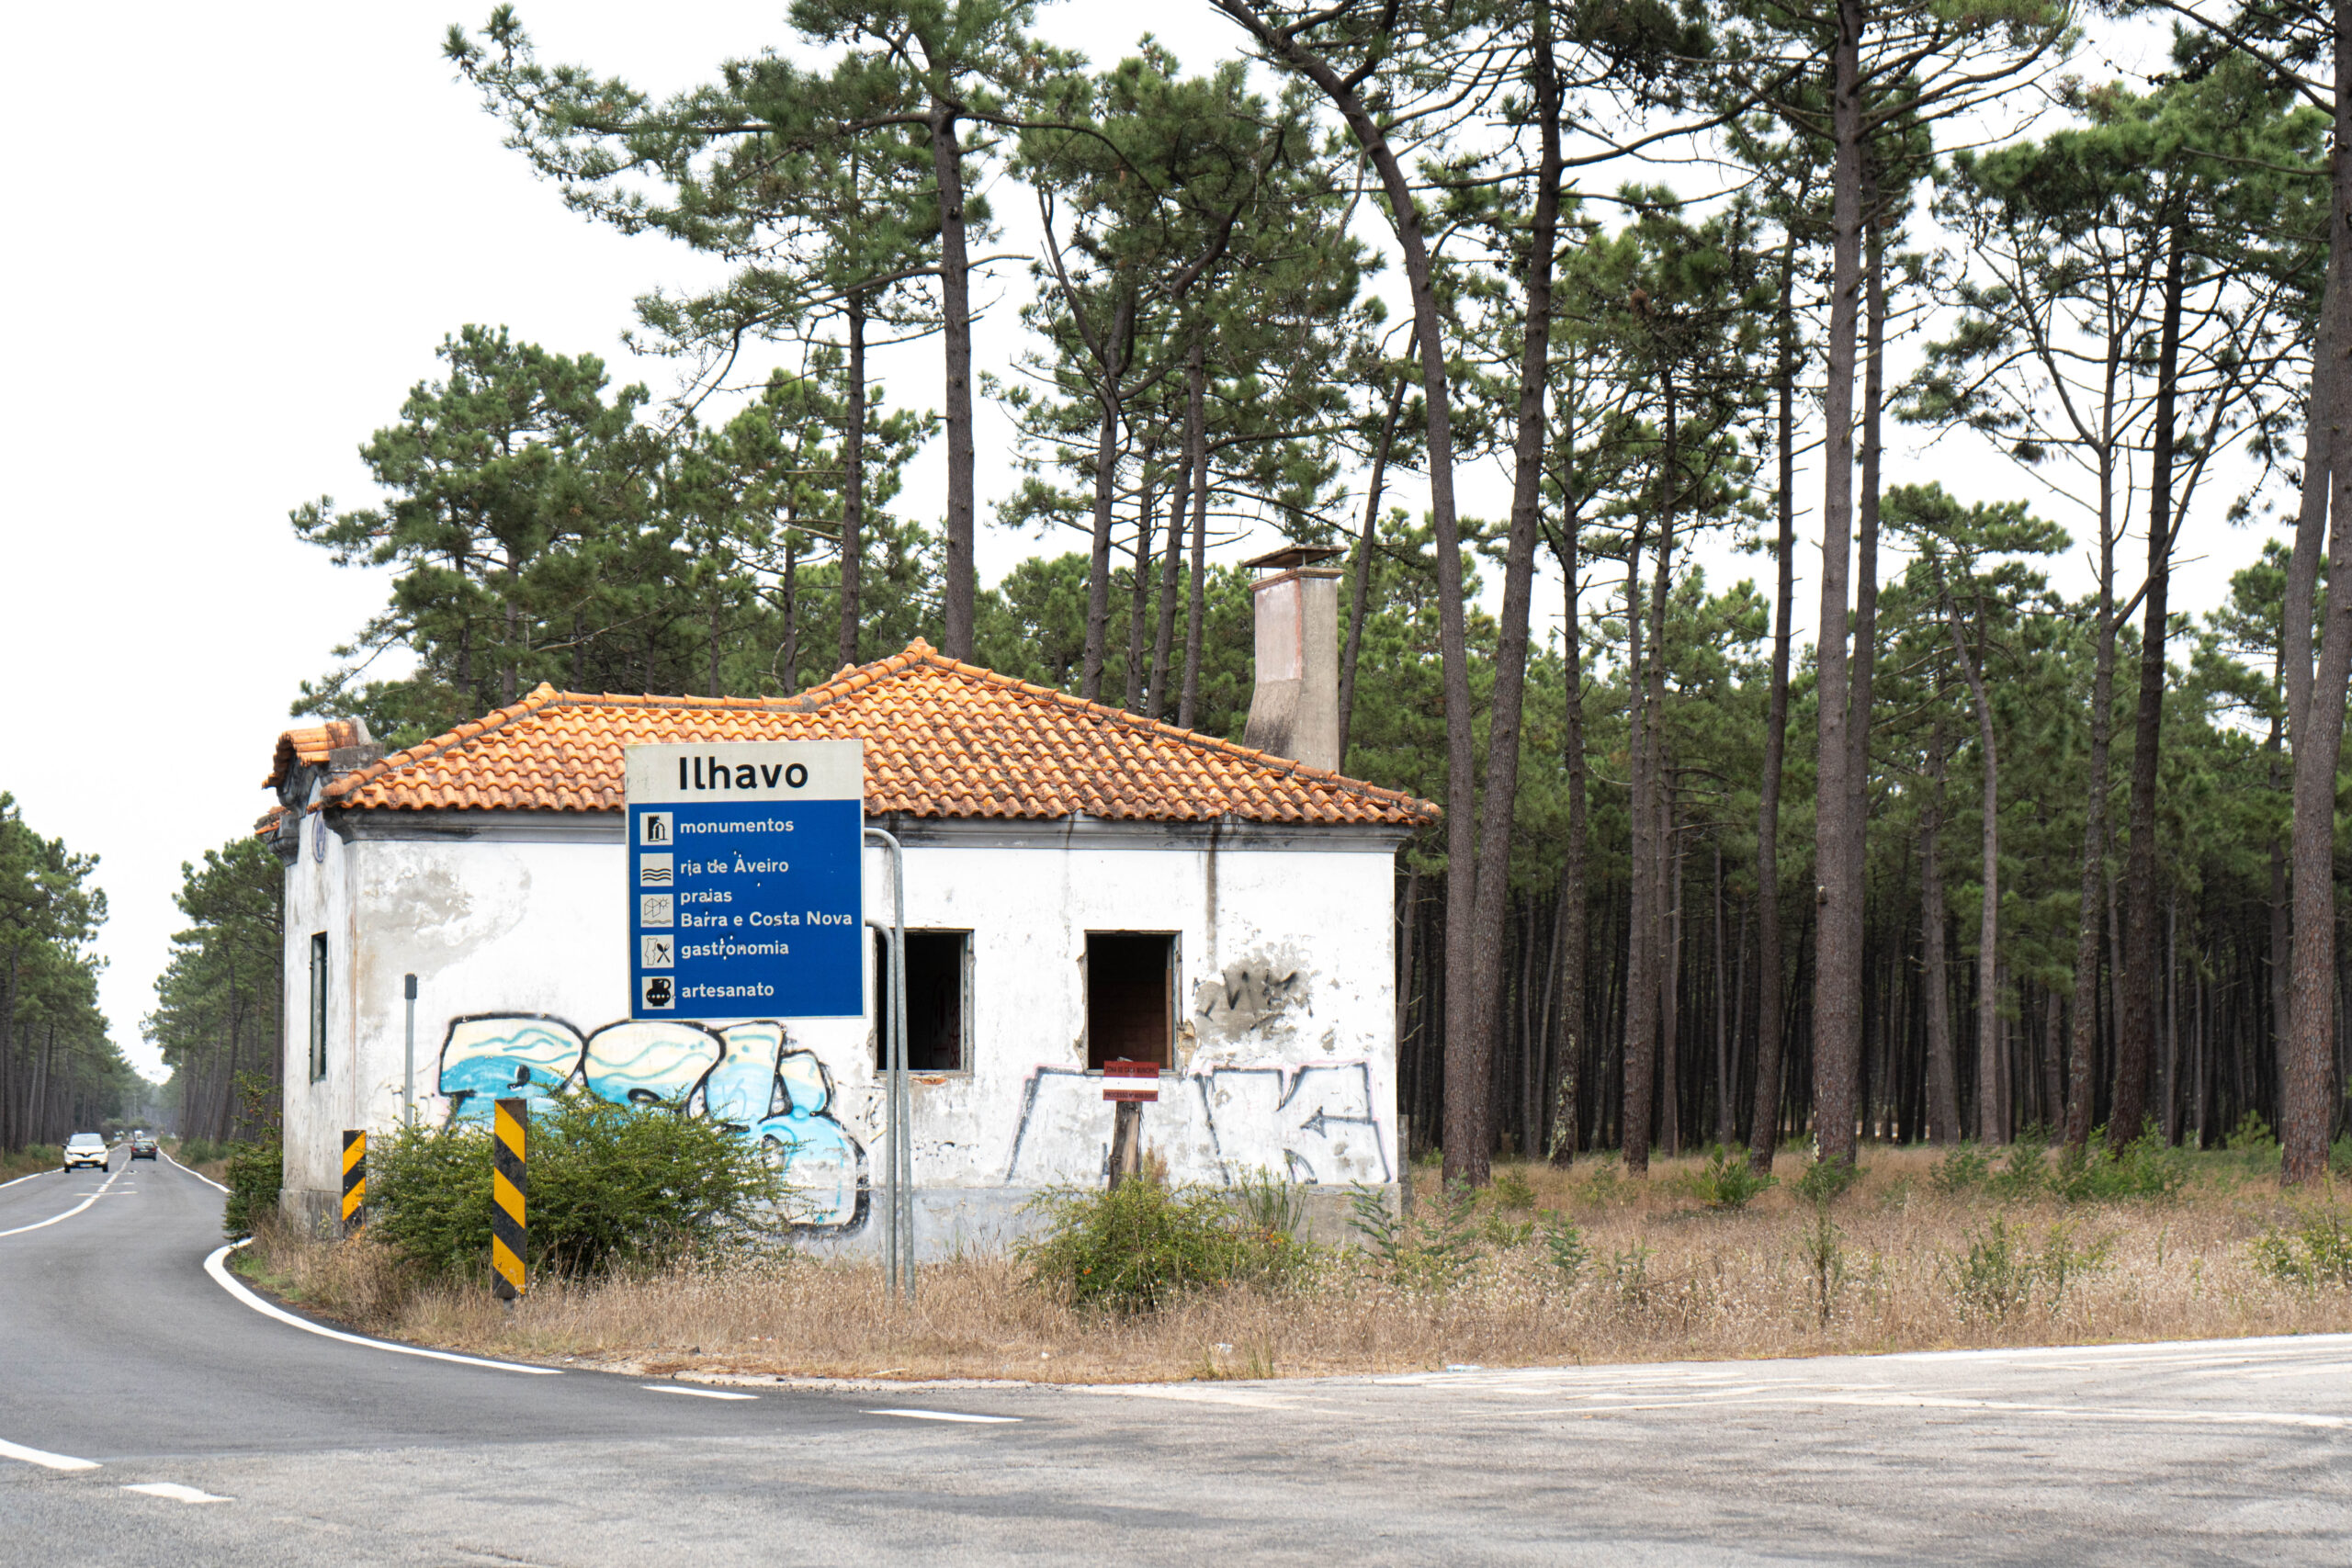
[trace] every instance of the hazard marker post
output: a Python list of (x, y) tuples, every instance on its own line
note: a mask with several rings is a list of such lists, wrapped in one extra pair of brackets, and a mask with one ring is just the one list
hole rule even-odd
[(1122, 1180), (1141, 1175), (1142, 1105), (1157, 1101), (1159, 1067), (1157, 1063), (1114, 1060), (1104, 1063), (1103, 1100), (1114, 1103), (1114, 1125), (1109, 1162), (1108, 1185), (1114, 1190)]
[(343, 1132), (341, 1217), (342, 1230), (345, 1235), (355, 1234), (365, 1223), (367, 1133), (363, 1130), (347, 1129)]
[(494, 1293), (504, 1302), (519, 1300), (526, 1291), (527, 1188), (526, 1161), (527, 1100), (521, 1099), (501, 1099), (495, 1102), (493, 1124), (493, 1212), (492, 1221), (492, 1258)]

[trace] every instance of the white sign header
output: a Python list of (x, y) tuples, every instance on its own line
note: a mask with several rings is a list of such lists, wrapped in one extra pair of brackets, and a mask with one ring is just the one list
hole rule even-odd
[(626, 796), (631, 806), (847, 800), (863, 802), (863, 739), (771, 742), (726, 742), (630, 746), (625, 749)]

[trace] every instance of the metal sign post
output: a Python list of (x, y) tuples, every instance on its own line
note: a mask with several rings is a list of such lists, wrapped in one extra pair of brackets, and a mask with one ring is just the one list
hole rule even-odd
[(403, 1123), (413, 1127), (415, 1122), (415, 1017), (418, 994), (418, 977), (414, 973), (404, 975), (404, 993), (406, 1015), (403, 1091)]
[(889, 852), (894, 910), (889, 927), (870, 919), (866, 923), (888, 935), (888, 964), (885, 976), (876, 985), (888, 987), (884, 1043), (885, 1138), (888, 1165), (885, 1179), (885, 1234), (888, 1287), (892, 1299), (914, 1300), (916, 1276), (911, 1152), (911, 1121), (907, 1070), (903, 850), (894, 836), (881, 829), (865, 829), (865, 840)]

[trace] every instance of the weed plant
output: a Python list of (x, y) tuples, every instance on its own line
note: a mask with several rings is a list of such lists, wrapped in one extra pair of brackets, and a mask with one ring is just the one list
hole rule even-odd
[[(1253, 1224), (1247, 1206), (1217, 1189), (1171, 1186), (1149, 1172), (1102, 1190), (1061, 1189), (1039, 1195), (1028, 1207), (1044, 1221), (1042, 1230), (1017, 1248), (1033, 1289), (1079, 1308), (1128, 1314), (1153, 1312), (1187, 1292), (1247, 1280), (1275, 1281), (1293, 1270), (1303, 1251), (1286, 1230)], [(1261, 1191), (1260, 1211), (1275, 1201)]]
[[(528, 1260), (534, 1273), (590, 1280), (618, 1269), (650, 1269), (772, 1240), (787, 1225), (794, 1204), (779, 1171), (759, 1149), (713, 1121), (684, 1117), (666, 1105), (618, 1105), (582, 1092), (557, 1097), (549, 1112), (534, 1117), (527, 1134)], [(455, 1122), (436, 1128), (401, 1128), (370, 1141), (369, 1230), (401, 1263), (433, 1280), (476, 1280), (485, 1275), (492, 1205), (492, 1138), (488, 1127)]]
[(230, 1145), (224, 1184), (229, 1190), (223, 1211), (223, 1233), (233, 1239), (250, 1235), (256, 1226), (277, 1212), (283, 1180), (283, 1150), (275, 1132), (264, 1142)]
[(2352, 1287), (2352, 1229), (2347, 1229), (2346, 1212), (2333, 1207), (2304, 1210), (2292, 1226), (2274, 1229), (2254, 1240), (2253, 1250), (2258, 1266), (2264, 1273), (2280, 1283), (2307, 1289)]
[(1733, 1212), (1744, 1209), (1758, 1196), (1776, 1185), (1776, 1178), (1756, 1174), (1749, 1168), (1746, 1150), (1736, 1145), (1719, 1145), (1712, 1149), (1703, 1167), (1681, 1179), (1682, 1189), (1713, 1210)]

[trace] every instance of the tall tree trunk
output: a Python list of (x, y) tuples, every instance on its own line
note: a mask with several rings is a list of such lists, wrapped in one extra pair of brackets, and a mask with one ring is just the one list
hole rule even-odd
[[(1514, 484), (1487, 717), (1487, 749), (1476, 844), (1475, 924), (1467, 946), (1471, 994), (1466, 1039), (1447, 1041), (1449, 1082), (1459, 1077), (1470, 1095), (1449, 1094), (1449, 1115), (1466, 1100), (1484, 1106), (1497, 1053), (1497, 1005), (1503, 992), (1505, 937), (1535, 552), (1542, 522), (1543, 479), (1548, 443), (1544, 420), (1553, 322), (1552, 272), (1556, 243), (1561, 166), (1558, 86), (1554, 72), (1548, 0), (1535, 0), (1531, 64), (1541, 142), (1524, 284), (1525, 310), (1514, 457)], [(1464, 1108), (1462, 1121), (1449, 1127), (1446, 1170), (1450, 1179), (1484, 1182), (1494, 1129), (1472, 1123)], [(1449, 797), (1449, 809), (1459, 813), (1470, 803), (1468, 792)]]
[(944, 363), (944, 421), (948, 448), (943, 593), (943, 651), (948, 658), (969, 662), (975, 657), (975, 451), (971, 387), (972, 345), (966, 209), (956, 107), (936, 98), (930, 109), (931, 140), (941, 229), (941, 294)]
[(2352, 671), (2352, 592), (2327, 595), (2316, 670), (2310, 656), (2322, 543), (2326, 540), (2329, 580), (2352, 585), (2352, 466), (2337, 431), (2348, 410), (2346, 350), (2352, 339), (2352, 0), (2335, 0), (2333, 9), (2335, 80), (2329, 256), (2313, 364), (2303, 494), (2288, 577), (2282, 644), (2286, 650), (2293, 792), (2290, 870), (2292, 894), (2290, 1046), (2279, 1066), (2283, 1183), (2293, 1186), (2321, 1178), (2326, 1170), (2334, 1111), (2335, 900), (2334, 854), (2336, 781), (2344, 726), (2347, 671)]
[(1588, 789), (1582, 716), (1581, 644), (1579, 610), (1578, 506), (1564, 486), (1564, 515), (1559, 551), (1564, 587), (1564, 748), (1568, 796), (1567, 846), (1560, 881), (1561, 931), (1565, 964), (1560, 1014), (1563, 1020), (1553, 1143), (1549, 1151), (1552, 1163), (1564, 1168), (1572, 1162), (1580, 1128), (1580, 1105), (1586, 1035), (1586, 966), (1588, 960)]
[(1206, 376), (1204, 343), (1196, 337), (1189, 348), (1186, 365), (1186, 457), (1192, 509), (1188, 609), (1177, 727), (1188, 730), (1195, 728), (1198, 720), (1198, 695), (1205, 614), (1205, 555), (1208, 479), (1204, 414)]
[(1860, 43), (1865, 16), (1861, 0), (1838, 0), (1832, 68), (1832, 276), (1825, 398), (1825, 493), (1818, 649), (1817, 921), (1813, 999), (1815, 1128), (1821, 1160), (1850, 1164), (1854, 1158), (1860, 1046), (1862, 829), (1853, 818), (1851, 687), (1848, 670), (1849, 570), (1853, 526), (1854, 389), (1861, 274), (1862, 167)]
[(1353, 561), (1349, 626), (1340, 668), (1338, 722), (1338, 750), (1340, 772), (1345, 773), (1353, 714), (1363, 632), (1368, 611), (1374, 551), (1387, 467), (1407, 385), (1406, 377), (1398, 376), (1390, 391), (1368, 485), (1363, 521)]
[(1956, 1144), (1962, 1137), (1956, 1064), (1950, 1008), (1946, 943), (1948, 913), (1940, 860), (1939, 834), (1943, 822), (1948, 750), (1941, 714), (1931, 728), (1928, 783), (1924, 805), (1921, 835), (1922, 1003), (1925, 1014), (1928, 1136), (1938, 1144)]
[(846, 405), (842, 449), (842, 506), (840, 528), (840, 620), (838, 662), (842, 667), (858, 663), (861, 604), (864, 506), (863, 473), (865, 433), (865, 309), (863, 298), (854, 295), (846, 302), (849, 340), (846, 370)]
[(1788, 723), (1789, 681), (1792, 631), (1794, 529), (1794, 446), (1795, 319), (1793, 306), (1796, 240), (1792, 228), (1784, 243), (1778, 304), (1776, 567), (1775, 608), (1763, 769), (1759, 787), (1757, 868), (1758, 905), (1757, 1062), (1749, 1137), (1749, 1167), (1758, 1174), (1769, 1174), (1773, 1163), (1781, 1094), (1783, 959), (1778, 857), (1778, 831)]
[(1638, 517), (1627, 549), (1626, 616), (1628, 649), (1626, 666), (1629, 716), (1629, 827), (1633, 841), (1629, 855), (1621, 1110), (1619, 1139), (1625, 1168), (1631, 1175), (1645, 1175), (1648, 1164), (1656, 1035), (1654, 813), (1650, 801), (1648, 718), (1644, 637), (1645, 617), (1640, 571), (1642, 532)]
[(2004, 1141), (1998, 942), (1998, 764), (1993, 717), (1984, 672), (1968, 648), (1956, 605), (1946, 590), (1944, 602), (1948, 628), (1957, 661), (1970, 690), (1977, 718), (1982, 753), (1981, 900), (1978, 965), (1977, 1136), (1987, 1144)]
[(2177, 219), (2169, 236), (2160, 329), (2148, 522), (2147, 576), (2129, 812), (2124, 976), (2112, 1108), (2108, 1125), (2108, 1146), (2117, 1152), (2140, 1135), (2146, 1115), (2148, 1083), (2154, 1055), (2154, 1003), (2156, 996), (2155, 818), (2167, 627), (2167, 596), (2173, 526), (2173, 477), (2180, 331), (2185, 278), (2186, 223)]
[(1713, 840), (1713, 905), (1715, 1127), (1713, 1140), (1718, 1146), (1727, 1145), (1735, 1139), (1729, 1027), (1729, 1000), (1726, 983), (1727, 957), (1725, 944), (1722, 844), (1719, 835)]
[(1141, 468), (1136, 531), (1131, 582), (1124, 705), (1129, 713), (1144, 714), (1144, 630), (1148, 618), (1156, 505), (1149, 463), (1156, 455), (1147, 450)]
[(1168, 684), (1176, 616), (1176, 602), (1181, 580), (1189, 493), (1189, 462), (1180, 459), (1178, 481), (1170, 496), (1167, 530), (1168, 544), (1161, 559), (1157, 619), (1146, 705), (1148, 717), (1159, 721), (1168, 717)]
[(1661, 986), (1661, 1061), (1659, 1123), (1662, 1152), (1668, 1158), (1680, 1156), (1682, 1122), (1680, 1043), (1684, 906), (1683, 857), (1676, 817), (1672, 784), (1662, 778), (1660, 790), (1663, 828), (1659, 851), (1664, 868), (1663, 912), (1665, 931)]
[(1080, 695), (1088, 702), (1100, 702), (1107, 649), (1112, 540), (1122, 414), (1122, 380), (1125, 370), (1125, 345), (1133, 322), (1133, 295), (1122, 292), (1100, 350), (1096, 390), (1100, 412), (1095, 463), (1093, 510), (1090, 547), (1087, 624), (1081, 667)]

